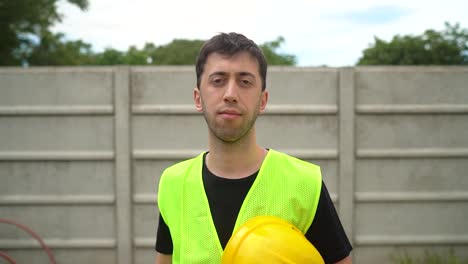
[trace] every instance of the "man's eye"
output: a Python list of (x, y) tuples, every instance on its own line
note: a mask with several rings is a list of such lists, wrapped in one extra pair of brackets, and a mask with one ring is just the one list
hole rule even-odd
[(219, 84), (223, 83), (223, 79), (221, 78), (214, 78), (216, 79), (212, 79), (212, 83), (215, 84)]
[(251, 85), (251, 81), (246, 79), (242, 79), (244, 80), (241, 80), (241, 84), (245, 86)]

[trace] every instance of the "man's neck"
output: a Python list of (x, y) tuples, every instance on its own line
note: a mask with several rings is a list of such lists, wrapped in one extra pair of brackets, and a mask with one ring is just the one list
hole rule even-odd
[(229, 143), (223, 142), (217, 139), (210, 139), (209, 152), (206, 158), (206, 164), (209, 170), (216, 175), (225, 178), (244, 178), (258, 171), (266, 155), (267, 151), (263, 148), (257, 145), (254, 134), (234, 143)]

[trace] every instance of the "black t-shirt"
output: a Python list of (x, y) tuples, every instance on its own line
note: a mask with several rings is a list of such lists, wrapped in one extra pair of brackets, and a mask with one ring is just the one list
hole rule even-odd
[[(222, 246), (224, 248), (232, 234), (236, 219), (244, 199), (253, 183), (258, 173), (239, 179), (228, 179), (217, 176), (211, 173), (204, 162), (202, 176), (205, 189), (214, 223)], [(339, 219), (326, 187), (322, 181), (322, 188), (316, 213), (312, 224), (304, 236), (315, 246), (322, 256), (326, 263), (334, 263), (348, 256), (352, 248)], [(157, 233), (157, 239), (155, 249), (159, 252), (165, 254), (172, 254), (173, 249), (173, 245), (169, 229), (163, 218), (160, 215)]]

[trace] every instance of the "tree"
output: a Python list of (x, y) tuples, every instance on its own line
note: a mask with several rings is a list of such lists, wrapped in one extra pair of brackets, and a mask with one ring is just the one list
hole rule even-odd
[(125, 55), (124, 53), (112, 48), (107, 48), (101, 53), (96, 54), (94, 57), (93, 64), (98, 65), (114, 65), (125, 64)]
[(446, 22), (444, 30), (440, 32), (430, 29), (425, 31), (422, 35), (416, 36), (407, 35), (403, 36), (396, 35), (389, 43), (375, 36), (375, 43), (363, 51), (363, 55), (358, 61), (357, 65), (464, 65), (468, 64), (468, 29), (462, 29), (458, 23), (453, 26)]
[(199, 40), (175, 39), (168, 44), (160, 46), (151, 51), (150, 54), (152, 60), (151, 64), (156, 65), (194, 65), (199, 51), (205, 41)]
[(147, 51), (146, 51), (144, 47), (142, 50), (138, 50), (135, 46), (131, 46), (128, 50), (124, 55), (124, 60), (125, 64), (130, 65), (144, 65), (149, 64), (150, 60), (150, 57)]
[[(171, 43), (157, 47), (153, 52), (149, 51), (153, 65), (191, 65), (195, 64), (197, 55), (204, 42), (203, 40), (197, 40), (175, 39)], [(294, 55), (284, 54), (279, 53), (277, 50), (285, 41), (283, 37), (278, 37), (276, 40), (262, 44), (260, 46), (267, 60), (270, 65), (296, 65), (296, 59)]]
[(269, 65), (296, 65), (296, 58), (294, 55), (278, 53), (277, 49), (285, 42), (285, 39), (281, 36), (276, 39), (276, 40), (262, 44), (260, 46), (264, 54)]
[[(0, 43), (0, 66), (37, 65), (114, 65), (118, 64), (137, 65), (193, 65), (200, 49), (204, 42), (203, 40), (176, 39), (165, 45), (157, 46), (147, 42), (141, 50), (131, 45), (127, 51), (119, 51), (112, 48), (108, 48), (102, 52), (96, 53), (92, 51), (92, 46), (82, 40), (68, 41), (63, 33), (52, 33), (49, 29), (53, 24), (62, 20), (62, 15), (58, 13), (57, 6), (58, 0), (0, 0), (0, 35), (2, 39)], [(284, 38), (280, 37), (273, 41), (260, 45), (269, 63), (273, 65), (295, 65), (295, 55), (281, 54), (276, 51), (284, 42)], [(84, 10), (88, 7), (88, 0), (66, 0)]]
[[(96, 53), (94, 60), (94, 64), (101, 65), (127, 64), (130, 65), (194, 65), (199, 51), (203, 44), (204, 40), (175, 39), (166, 45), (156, 46), (152, 43), (146, 43), (142, 49), (139, 49), (132, 45), (126, 52), (122, 52), (112, 49), (107, 49), (102, 53)], [(296, 65), (296, 60), (295, 56), (287, 54), (280, 54), (277, 50), (285, 40), (279, 36), (276, 40), (262, 44), (260, 47), (264, 53), (267, 60), (270, 65)]]
[[(144, 47), (140, 50), (135, 46), (130, 46), (128, 50), (123, 52), (110, 48), (106, 49), (104, 52), (95, 54), (94, 63), (98, 65), (113, 65), (117, 64), (138, 65), (186, 65), (193, 64), (197, 53), (187, 55), (187, 53), (191, 53), (192, 50), (199, 49), (198, 44), (188, 40), (175, 40), (170, 43), (162, 46), (157, 47), (152, 43), (146, 43)], [(180, 45), (181, 41), (185, 45)]]
[(79, 65), (94, 64), (93, 56), (90, 44), (85, 43), (81, 40), (75, 41), (63, 41), (64, 34), (60, 33), (55, 34), (48, 31), (47, 29), (40, 33), (40, 39), (38, 44), (31, 47), (31, 51), (28, 52), (27, 59), (25, 59), (26, 63), (32, 65)]
[[(55, 23), (61, 21), (62, 17), (57, 11), (57, 2), (60, 0), (0, 0), (0, 35), (2, 39), (0, 42), (0, 65), (17, 65), (21, 64), (24, 58), (36, 43), (38, 39), (51, 37), (40, 34), (47, 34), (49, 27)], [(88, 0), (66, 0), (84, 10), (88, 7)]]

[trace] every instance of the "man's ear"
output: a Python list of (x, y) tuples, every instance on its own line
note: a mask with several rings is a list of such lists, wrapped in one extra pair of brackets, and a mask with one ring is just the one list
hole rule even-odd
[(201, 93), (198, 87), (196, 87), (195, 86), (193, 95), (194, 97), (194, 101), (197, 112), (203, 112), (202, 101), (201, 97)]
[(265, 111), (268, 101), (268, 98), (269, 94), (267, 90), (263, 90), (265, 91), (262, 91), (260, 106), (259, 110), (261, 114), (262, 113)]

